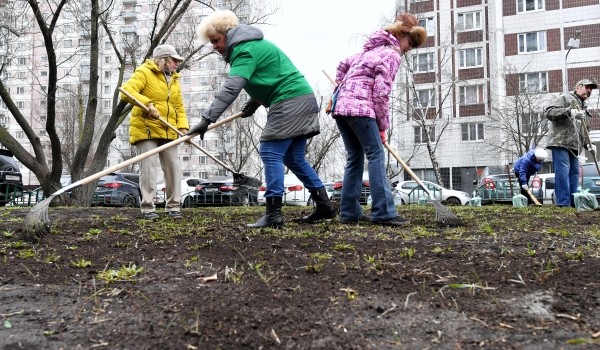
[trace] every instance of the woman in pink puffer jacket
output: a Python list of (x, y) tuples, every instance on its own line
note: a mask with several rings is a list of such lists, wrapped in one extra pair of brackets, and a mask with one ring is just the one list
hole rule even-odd
[[(336, 74), (336, 81), (340, 86), (333, 114), (347, 151), (347, 161), (343, 181), (340, 208), (341, 223), (356, 223), (369, 220), (376, 224), (395, 226), (407, 225), (409, 221), (399, 216), (397, 212), (385, 170), (385, 156), (382, 143), (386, 141), (385, 131), (389, 128), (389, 97), (394, 79), (399, 67), (402, 54), (422, 44), (426, 39), (427, 35), (424, 28), (417, 26), (418, 20), (413, 14), (403, 13), (397, 17), (396, 22), (372, 34), (364, 46), (362, 51), (340, 62)], [(368, 159), (368, 170), (372, 203), (372, 209), (370, 219), (363, 214), (359, 200), (362, 189), (362, 176), (364, 169), (364, 155)]]

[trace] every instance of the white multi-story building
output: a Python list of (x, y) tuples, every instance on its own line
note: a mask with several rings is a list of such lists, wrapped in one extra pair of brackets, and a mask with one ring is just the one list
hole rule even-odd
[[(421, 178), (435, 181), (431, 159), (425, 144), (424, 130), (429, 131), (446, 186), (471, 192), (475, 180), (490, 168), (506, 172), (518, 157), (519, 149), (516, 144), (544, 146), (544, 136), (547, 129), (542, 113), (549, 98), (561, 93), (568, 84), (570, 90), (578, 80), (585, 78), (600, 80), (600, 5), (598, 1), (524, 0), (489, 1), (483, 0), (444, 0), (438, 1), (396, 0), (397, 12), (408, 11), (416, 14), (429, 34), (427, 42), (419, 49), (410, 51), (406, 60), (410, 68), (401, 70), (397, 80), (407, 80), (402, 90), (406, 97), (396, 118), (400, 136), (396, 144), (403, 155), (410, 155), (410, 166)], [(590, 99), (594, 115), (598, 118), (599, 100), (598, 89)], [(600, 141), (599, 132), (591, 131), (593, 141)], [(600, 123), (594, 120), (592, 130), (600, 129)], [(546, 163), (545, 170), (551, 171), (550, 163)], [(418, 122), (424, 115), (426, 122)]]

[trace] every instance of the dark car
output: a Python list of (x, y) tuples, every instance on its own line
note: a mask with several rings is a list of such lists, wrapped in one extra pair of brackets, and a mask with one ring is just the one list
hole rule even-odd
[(93, 197), (91, 205), (94, 206), (107, 206), (130, 207), (139, 207), (141, 202), (141, 193), (139, 187), (139, 174), (131, 173), (111, 173), (111, 174), (101, 177), (98, 182), (94, 197)]
[(580, 183), (582, 188), (590, 193), (595, 195), (597, 199), (600, 199), (600, 176), (596, 167), (596, 163), (587, 163), (581, 164), (580, 175)]
[(220, 176), (208, 179), (196, 186), (194, 193), (187, 196), (184, 200), (183, 207), (210, 206), (219, 206), (240, 205), (244, 206), (253, 205), (258, 205), (258, 193), (259, 189), (258, 184), (246, 183), (241, 184), (235, 183), (232, 176)]
[[(363, 180), (362, 185), (362, 190), (359, 199), (359, 204), (363, 205), (367, 205), (370, 194), (370, 185), (369, 180)], [(331, 200), (335, 201), (339, 203), (341, 200), (341, 192), (343, 185), (343, 181), (337, 181), (333, 183), (332, 188), (333, 192), (332, 193)]]
[(0, 149), (0, 206), (3, 206), (10, 202), (13, 198), (20, 197), (23, 189), (22, 176), (14, 158), (12, 153), (9, 151), (4, 149)]
[(515, 194), (520, 194), (520, 186), (514, 174), (497, 174), (495, 175), (489, 175), (483, 178), (480, 184), (474, 192), (474, 196), (481, 197), (481, 204), (508, 203), (512, 204), (512, 199)]

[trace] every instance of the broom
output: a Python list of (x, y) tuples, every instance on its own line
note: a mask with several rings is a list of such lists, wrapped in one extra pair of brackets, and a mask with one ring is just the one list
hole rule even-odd
[[(411, 177), (425, 190), (429, 197), (436, 210), (436, 219), (438, 223), (447, 226), (455, 227), (461, 225), (462, 221), (453, 213), (449, 209), (434, 198), (430, 192), (422, 182), (404, 161), (400, 157), (389, 145), (386, 140), (384, 143), (385, 148), (393, 155)], [(332, 84), (337, 85), (334, 79), (324, 70), (322, 70), (323, 72), (331, 82)]]
[[(262, 183), (258, 179), (236, 172), (201, 146), (197, 143), (191, 140), (187, 141), (194, 146), (207, 156), (227, 170), (232, 173), (235, 183), (241, 186), (252, 186), (259, 187)], [(147, 112), (149, 112), (148, 107), (124, 89), (119, 87), (119, 91), (121, 92), (137, 106), (143, 109)], [(159, 115), (158, 119), (166, 126), (175, 132), (181, 137), (185, 136), (182, 132)]]
[[(128, 160), (113, 166), (75, 182), (53, 193), (48, 197), (34, 206), (26, 216), (24, 222), (24, 233), (23, 238), (33, 242), (37, 242), (47, 234), (51, 232), (50, 221), (48, 215), (48, 208), (50, 204), (55, 197), (68, 191), (97, 180), (102, 177), (132, 164), (152, 155), (156, 154), (164, 150), (190, 140), (197, 135), (186, 135), (147, 152), (141, 154)], [(221, 125), (229, 122), (242, 116), (244, 112), (239, 112), (209, 126), (208, 131)]]

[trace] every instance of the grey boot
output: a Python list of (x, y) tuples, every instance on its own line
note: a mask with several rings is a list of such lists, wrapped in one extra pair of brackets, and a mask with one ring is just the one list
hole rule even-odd
[(306, 222), (313, 223), (320, 220), (327, 219), (331, 219), (336, 216), (336, 212), (329, 198), (325, 186), (317, 190), (310, 191), (312, 198), (316, 205), (313, 211), (309, 215), (302, 217), (302, 221)]
[(254, 228), (260, 228), (264, 227), (273, 228), (282, 228), (284, 221), (281, 212), (282, 201), (282, 197), (266, 197), (266, 214), (261, 217), (256, 223), (252, 224), (247, 224), (247, 227)]

